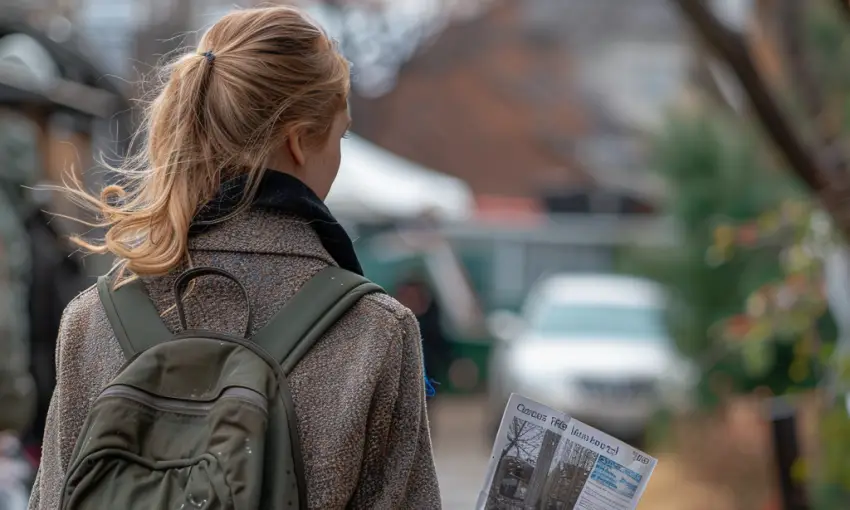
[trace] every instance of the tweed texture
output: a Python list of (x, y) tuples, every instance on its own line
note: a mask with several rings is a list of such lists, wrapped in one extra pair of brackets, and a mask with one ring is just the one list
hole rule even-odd
[[(426, 413), (421, 341), (416, 319), (409, 310), (387, 295), (370, 295), (361, 299), (314, 347), (293, 370), (290, 380), (306, 467), (308, 505), (312, 509), (436, 509), (441, 507)], [(247, 288), (254, 313), (254, 330), (260, 328), (312, 276), (334, 262), (307, 221), (277, 213), (251, 210), (191, 240), (190, 255), (194, 266), (211, 265), (233, 273)], [(57, 510), (63, 479), (77, 438), (92, 402), (126, 362), (94, 288), (87, 289), (69, 304), (63, 317), (57, 348), (57, 385), (50, 407), (43, 448), (43, 459), (29, 508), (36, 510)], [(244, 328), (245, 305), (235, 285), (216, 276), (199, 279), (184, 300), (189, 326), (237, 334)], [(146, 288), (171, 331), (179, 329), (171, 291), (174, 275), (145, 280)]]

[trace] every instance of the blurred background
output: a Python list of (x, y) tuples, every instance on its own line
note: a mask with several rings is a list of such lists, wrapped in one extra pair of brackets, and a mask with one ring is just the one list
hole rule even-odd
[[(850, 257), (845, 242), (850, 230), (850, 95), (850, 7), (842, 0), (327, 0), (299, 2), (336, 38), (353, 66), (352, 112), (355, 137), (344, 140), (342, 169), (327, 202), (353, 238), (367, 274), (413, 310), (421, 321), (428, 373), (439, 385), (430, 406), (436, 459), (447, 509), (473, 508), (482, 484), (496, 426), (510, 392), (521, 392), (646, 449), (661, 460), (639, 509), (699, 510), (840, 509), (850, 508), (850, 340)], [(193, 45), (203, 30), (231, 8), (257, 3), (210, 0), (0, 0), (0, 351), (0, 400), (22, 393), (33, 408), (5, 414), (3, 428), (22, 432), (27, 459), (35, 459), (53, 384), (55, 339), (62, 308), (112, 262), (74, 252), (65, 239), (82, 227), (61, 217), (80, 213), (59, 195), (31, 190), (37, 183), (58, 183), (71, 171), (93, 190), (110, 178), (96, 162), (122, 159), (138, 117), (133, 101), (145, 90), (141, 80), (166, 53)], [(555, 500), (539, 508), (562, 508)]]

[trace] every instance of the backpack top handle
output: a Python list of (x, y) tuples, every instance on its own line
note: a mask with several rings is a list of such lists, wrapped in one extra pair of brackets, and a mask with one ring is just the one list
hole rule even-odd
[(247, 314), (247, 317), (244, 338), (248, 338), (250, 334), (253, 324), (253, 311), (250, 305), (249, 295), (244, 285), (232, 274), (222, 269), (211, 267), (197, 267), (186, 270), (176, 280), (173, 287), (176, 301), (176, 309), (181, 326), (184, 331), (188, 329), (183, 302), (183, 295), (187, 288), (190, 282), (200, 277), (207, 276), (218, 276), (226, 278), (237, 285), (244, 297)]

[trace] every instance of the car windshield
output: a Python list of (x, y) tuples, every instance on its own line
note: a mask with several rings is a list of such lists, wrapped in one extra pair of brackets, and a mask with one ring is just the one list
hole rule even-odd
[(660, 308), (648, 307), (628, 307), (612, 305), (600, 306), (602, 305), (548, 304), (539, 308), (530, 318), (530, 326), (535, 332), (547, 336), (585, 336), (627, 338), (647, 340), (659, 340), (666, 337), (663, 313)]

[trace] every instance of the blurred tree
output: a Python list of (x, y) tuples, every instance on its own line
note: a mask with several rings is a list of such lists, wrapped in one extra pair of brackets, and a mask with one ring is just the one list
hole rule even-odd
[(27, 251), (27, 234), (24, 228), (20, 202), (17, 191), (23, 185), (31, 182), (35, 164), (36, 142), (33, 126), (19, 115), (6, 111), (0, 111), (0, 354), (0, 410), (0, 432), (23, 432), (30, 425), (35, 409), (35, 386), (29, 369), (29, 325), (26, 307), (31, 266)]
[[(779, 392), (786, 385), (784, 380), (771, 380), (768, 372), (748, 373), (739, 352), (732, 353), (715, 326), (721, 320), (738, 314), (753, 291), (780, 276), (779, 246), (768, 244), (756, 248), (754, 231), (744, 229), (736, 231), (727, 224), (752, 223), (786, 199), (798, 195), (799, 191), (792, 181), (777, 171), (759, 151), (759, 138), (728, 115), (710, 112), (705, 108), (697, 112), (672, 117), (656, 142), (654, 168), (665, 178), (670, 190), (664, 210), (679, 222), (682, 240), (677, 248), (640, 264), (651, 276), (667, 284), (673, 295), (669, 312), (669, 326), (680, 350), (701, 365), (706, 373), (700, 388), (703, 405), (713, 405), (719, 401), (715, 392), (716, 372), (724, 373), (731, 390), (747, 391), (764, 384)], [(732, 252), (728, 249), (737, 236), (742, 244), (753, 243), (752, 249)]]
[[(822, 319), (827, 316), (823, 263), (830, 251), (848, 252), (845, 243), (850, 232), (850, 180), (846, 152), (846, 134), (850, 109), (846, 92), (850, 83), (850, 69), (841, 63), (847, 62), (850, 34), (837, 11), (850, 20), (850, 7), (845, 0), (802, 2), (795, 0), (775, 0), (762, 10), (764, 30), (772, 31), (783, 67), (783, 79), (778, 84), (762, 76), (746, 35), (722, 24), (706, 3), (699, 0), (673, 0), (711, 51), (721, 59), (735, 75), (759, 123), (790, 170), (813, 192), (816, 203), (828, 213), (831, 223), (818, 214), (816, 204), (790, 202), (756, 220), (722, 226), (723, 233), (709, 250), (716, 253), (726, 253), (727, 262), (740, 255), (742, 232), (749, 241), (745, 253), (765, 244), (780, 248), (781, 273), (775, 282), (753, 289), (742, 311), (720, 322), (719, 337), (739, 346), (749, 373), (780, 374), (788, 378), (787, 392), (806, 380), (817, 380), (821, 374), (811, 372), (828, 359), (833, 362), (831, 396), (847, 395), (850, 388), (850, 372), (847, 354), (829, 357), (829, 349), (823, 350)], [(821, 420), (823, 444), (820, 461), (813, 472), (798, 468), (796, 475), (817, 479), (815, 508), (845, 508), (850, 492), (850, 400), (832, 398)], [(788, 367), (777, 365), (776, 346), (791, 347)], [(831, 235), (832, 228), (843, 234), (843, 241)], [(768, 339), (786, 340), (778, 344), (767, 344)], [(837, 310), (846, 315), (850, 310)]]
[[(753, 111), (765, 133), (785, 160), (788, 168), (812, 191), (835, 222), (837, 228), (847, 236), (850, 232), (850, 209), (844, 206), (850, 190), (850, 176), (830, 171), (817, 156), (817, 151), (803, 138), (787, 113), (782, 110), (769, 85), (759, 72), (746, 39), (742, 34), (724, 25), (703, 0), (673, 0), (709, 48), (727, 64), (734, 74), (749, 101)], [(805, 97), (811, 109), (820, 106), (811, 96), (794, 91), (794, 97)], [(820, 146), (832, 146), (822, 133), (818, 133)], [(785, 57), (790, 62), (800, 62), (802, 57), (795, 53)], [(814, 119), (801, 118), (805, 126), (811, 126)], [(797, 20), (803, 20), (806, 16), (797, 16)], [(794, 13), (790, 8), (785, 11)], [(812, 86), (805, 91), (811, 92)], [(791, 2), (795, 0), (781, 0)]]

